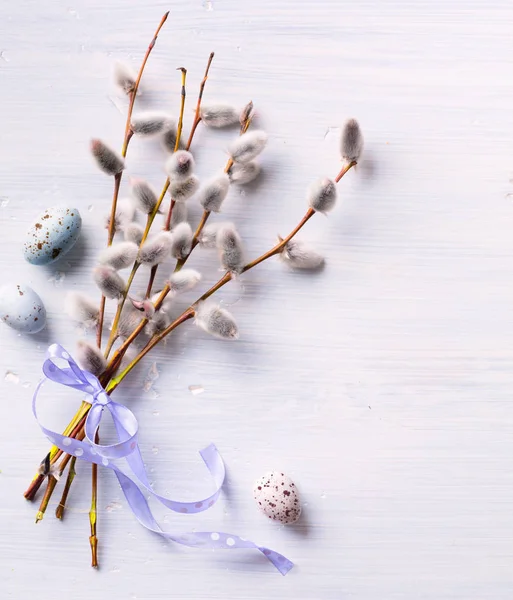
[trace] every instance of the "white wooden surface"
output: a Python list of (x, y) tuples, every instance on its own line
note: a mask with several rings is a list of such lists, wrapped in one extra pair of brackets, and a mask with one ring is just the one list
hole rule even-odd
[[(21, 337), (3, 327), (0, 332), (0, 594), (2, 598), (101, 599), (346, 599), (512, 599), (513, 407), (512, 164), (513, 148), (513, 7), (508, 0), (426, 1), (265, 0), (247, 1), (6, 0), (0, 4), (0, 170), (1, 278), (31, 283), (47, 304), (50, 327), (39, 336)], [(238, 223), (250, 256), (256, 256), (295, 224), (304, 211), (304, 189), (314, 177), (338, 172), (338, 129), (348, 116), (357, 116), (366, 135), (366, 160), (340, 186), (342, 202), (328, 219), (316, 217), (303, 232), (328, 258), (326, 270), (313, 276), (286, 272), (278, 262), (266, 263), (243, 277), (243, 293), (235, 287), (220, 294), (240, 322), (242, 338), (234, 345), (210, 339), (188, 324), (124, 386), (123, 398), (139, 416), (143, 451), (157, 489), (188, 500), (211, 490), (196, 449), (214, 440), (227, 462), (229, 478), (224, 497), (213, 510), (190, 519), (155, 510), (170, 530), (229, 530), (283, 552), (298, 565), (285, 579), (255, 552), (205, 552), (168, 545), (139, 527), (123, 502), (112, 474), (101, 472), (99, 529), (101, 570), (90, 570), (88, 536), (89, 470), (81, 464), (64, 523), (53, 519), (53, 506), (42, 523), (34, 525), (35, 508), (21, 496), (47, 446), (31, 416), (30, 403), (46, 344), (57, 340), (72, 349), (78, 334), (61, 313), (64, 291), (91, 288), (90, 269), (106, 235), (100, 224), (110, 202), (112, 181), (97, 172), (88, 155), (88, 138), (98, 135), (120, 147), (124, 105), (109, 89), (110, 66), (115, 57), (139, 63), (155, 26), (166, 9), (173, 11), (147, 67), (145, 105), (178, 110), (179, 65), (189, 68), (189, 119), (208, 52), (217, 52), (205, 99), (253, 100), (270, 137), (263, 180), (242, 195), (232, 192), (224, 214)], [(24, 264), (20, 246), (29, 221), (42, 209), (63, 202), (79, 207), (85, 220), (82, 240), (73, 253), (50, 269)], [(276, 467), (295, 479), (306, 505), (299, 525), (280, 529), (256, 512), (250, 492), (253, 479)], [(196, 141), (199, 174), (207, 176), (223, 166), (229, 135), (198, 130)], [(160, 149), (154, 144), (135, 141), (129, 150), (129, 172), (162, 182)], [(62, 426), (75, 407), (69, 393), (59, 389), (48, 415)], [(218, 276), (214, 259), (198, 253), (191, 263), (205, 271), (205, 287)], [(141, 388), (154, 360), (161, 374), (148, 393)], [(206, 392), (193, 396), (187, 386), (202, 385)]]

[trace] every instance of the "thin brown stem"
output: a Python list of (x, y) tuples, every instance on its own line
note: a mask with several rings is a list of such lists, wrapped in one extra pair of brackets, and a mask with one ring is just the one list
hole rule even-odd
[[(131, 119), (136, 96), (143, 73), (150, 54), (155, 44), (160, 31), (167, 19), (169, 11), (164, 14), (147, 49), (141, 65), (133, 88), (130, 94), (129, 105), (128, 107), (124, 138), (121, 153), (123, 157), (126, 157), (128, 146), (132, 137), (133, 133), (130, 127)], [(121, 181), (123, 172), (115, 176), (114, 189), (108, 231), (108, 247), (112, 244), (115, 232), (115, 217)], [(102, 294), (101, 299), (99, 313), (99, 321), (97, 331), (97, 345), (101, 349), (105, 309), (105, 298)]]
[[(56, 510), (56, 516), (58, 519), (62, 519), (66, 508), (66, 504), (70, 489), (72, 483), (75, 477), (76, 473), (75, 467), (77, 458), (74, 455), (71, 459), (69, 470), (64, 489), (58, 506)], [(65, 467), (61, 465), (61, 474)], [(70, 455), (66, 455), (67, 458)]]
[[(191, 249), (186, 257), (177, 261), (175, 268), (175, 272), (180, 270), (185, 264), (193, 251), (198, 244), (199, 237), (211, 213), (212, 212), (204, 210), (200, 221), (192, 238)], [(246, 133), (251, 123), (253, 115), (253, 104), (251, 100), (246, 106), (241, 115), (241, 122), (240, 135)], [(228, 173), (234, 161), (230, 158), (225, 165), (224, 173)]]
[(164, 226), (164, 231), (169, 231), (171, 226), (172, 213), (176, 203), (176, 201), (172, 199), (170, 205)]
[(194, 314), (194, 310), (190, 308), (187, 310), (162, 332), (154, 336), (146, 345), (137, 356), (137, 360), (132, 361), (120, 375), (112, 379), (106, 389), (109, 394), (116, 389), (119, 384), (128, 374), (144, 356), (168, 334), (182, 323), (189, 319), (193, 318)]
[(50, 475), (48, 477), (48, 482), (46, 490), (42, 500), (38, 511), (36, 515), (36, 523), (42, 520), (46, 511), (50, 499), (57, 483), (57, 479)]
[[(201, 119), (200, 114), (202, 98), (210, 67), (215, 54), (212, 52), (209, 57), (202, 82), (201, 81), (196, 108), (195, 117), (186, 147), (186, 151), (190, 149), (196, 129)], [(182, 98), (180, 114), (178, 125), (174, 151), (176, 152), (179, 148), (181, 138), (186, 94), (185, 83), (186, 69), (182, 69)], [(158, 270), (158, 264), (151, 269), (150, 276), (146, 292), (146, 298), (150, 297), (155, 278)], [(176, 201), (172, 198), (164, 226), (164, 231), (169, 231), (171, 227), (172, 214)]]
[(338, 174), (335, 179), (335, 182), (338, 183), (342, 178), (352, 167), (356, 166), (357, 162), (355, 161), (351, 161), (351, 162), (344, 164), (344, 165), (341, 170)]
[(189, 150), (197, 127), (201, 120), (200, 112), (202, 99), (205, 86), (207, 80), (210, 67), (214, 57), (214, 52), (212, 52), (209, 57), (203, 79), (201, 83), (196, 107), (195, 116), (189, 137), (186, 147), (187, 150)]

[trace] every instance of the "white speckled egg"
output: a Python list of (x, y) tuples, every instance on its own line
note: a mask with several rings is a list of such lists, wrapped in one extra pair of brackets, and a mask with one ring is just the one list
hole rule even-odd
[(56, 206), (47, 209), (39, 216), (29, 228), (24, 246), (24, 257), (30, 263), (36, 265), (45, 265), (51, 263), (68, 252), (74, 245), (79, 237), (82, 221), (79, 211), (75, 208), (70, 208), (63, 206)]
[(284, 524), (294, 523), (298, 520), (301, 513), (301, 506), (297, 488), (291, 479), (282, 473), (277, 471), (268, 473), (256, 481), (254, 488), (254, 498), (259, 508), (268, 518)]
[(26, 285), (18, 284), (8, 284), (0, 287), (0, 319), (10, 327), (21, 332), (33, 334), (40, 331), (46, 326), (46, 310), (40, 297), (33, 289)]

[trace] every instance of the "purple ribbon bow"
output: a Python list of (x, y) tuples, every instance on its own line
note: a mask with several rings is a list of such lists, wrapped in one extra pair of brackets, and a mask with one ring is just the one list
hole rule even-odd
[[(233, 549), (256, 548), (266, 556), (283, 576), (293, 567), (293, 563), (279, 553), (235, 535), (219, 532), (193, 532), (177, 535), (163, 531), (153, 515), (144, 494), (148, 494), (176, 513), (198, 513), (208, 509), (218, 500), (225, 477), (225, 466), (216, 446), (212, 444), (199, 451), (216, 484), (216, 491), (206, 499), (194, 502), (178, 502), (156, 494), (151, 488), (137, 441), (138, 423), (134, 414), (125, 406), (112, 400), (94, 375), (80, 368), (62, 346), (54, 344), (49, 347), (43, 367), (45, 378), (40, 381), (33, 395), (33, 413), (40, 427), (51, 443), (63, 451), (88, 462), (100, 464), (114, 471), (127, 501), (134, 515), (145, 528), (185, 546), (218, 549)], [(36, 405), (39, 391), (46, 379), (86, 393), (88, 402), (92, 404), (86, 419), (84, 441), (65, 436), (46, 428), (38, 419)], [(94, 440), (105, 408), (111, 413), (119, 441), (110, 445), (95, 444)], [(62, 368), (56, 365), (55, 359), (62, 359), (68, 365)], [(120, 459), (125, 459), (127, 464), (120, 464)]]

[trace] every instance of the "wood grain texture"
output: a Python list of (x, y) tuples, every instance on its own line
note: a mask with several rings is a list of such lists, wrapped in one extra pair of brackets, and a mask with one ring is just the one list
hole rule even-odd
[[(31, 338), (0, 329), (0, 594), (3, 599), (207, 599), (510, 600), (513, 593), (512, 545), (513, 355), (512, 287), (513, 8), (507, 0), (398, 1), (280, 0), (238, 1), (25, 0), (0, 3), (0, 63), (2, 131), (0, 139), (1, 225), (3, 278), (31, 283), (45, 301), (50, 317), (47, 331)], [(231, 193), (224, 215), (238, 223), (250, 256), (256, 256), (293, 227), (304, 211), (304, 190), (313, 178), (338, 172), (338, 129), (348, 116), (359, 118), (366, 137), (365, 161), (341, 183), (341, 204), (329, 218), (314, 218), (302, 235), (328, 256), (326, 270), (313, 276), (285, 272), (279, 262), (264, 263), (221, 295), (239, 321), (242, 334), (236, 345), (215, 341), (187, 324), (122, 387), (122, 397), (140, 418), (142, 449), (157, 490), (188, 500), (211, 489), (196, 450), (214, 440), (228, 464), (229, 480), (223, 499), (208, 513), (186, 519), (155, 509), (171, 530), (229, 530), (281, 551), (298, 565), (285, 579), (254, 553), (210, 553), (169, 545), (144, 531), (131, 516), (110, 473), (100, 472), (99, 529), (101, 570), (89, 569), (88, 523), (89, 469), (80, 464), (65, 523), (54, 520), (52, 512), (36, 527), (33, 522), (35, 510), (21, 495), (47, 445), (30, 415), (30, 403), (46, 344), (56, 340), (72, 349), (78, 334), (62, 314), (63, 293), (70, 289), (91, 290), (90, 268), (105, 236), (101, 223), (110, 203), (112, 181), (97, 172), (88, 154), (88, 139), (95, 135), (121, 146), (125, 105), (109, 88), (109, 71), (115, 57), (139, 63), (156, 24), (167, 8), (172, 12), (148, 65), (141, 105), (178, 110), (180, 65), (189, 68), (189, 97), (194, 99), (209, 51), (217, 52), (205, 98), (254, 103), (270, 138), (262, 180), (242, 194)], [(80, 246), (53, 268), (36, 268), (22, 262), (21, 245), (29, 221), (43, 208), (60, 202), (79, 207), (85, 222)], [(265, 521), (252, 504), (251, 487), (254, 478), (277, 467), (295, 479), (305, 503), (304, 519), (295, 527), (281, 528)], [(200, 128), (197, 137), (198, 174), (206, 176), (223, 167), (231, 134), (212, 134)], [(128, 171), (160, 185), (162, 156), (157, 144), (135, 141), (129, 152)], [(62, 425), (75, 408), (66, 390), (58, 390), (46, 414)], [(206, 273), (204, 288), (218, 276), (215, 259), (198, 253), (191, 263)], [(150, 393), (142, 391), (145, 374), (154, 360), (161, 374)], [(19, 385), (3, 380), (7, 370), (19, 374)], [(205, 393), (193, 397), (187, 386), (203, 385)]]

